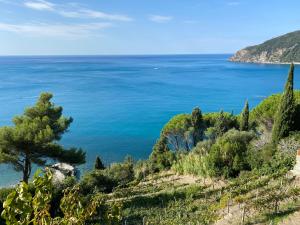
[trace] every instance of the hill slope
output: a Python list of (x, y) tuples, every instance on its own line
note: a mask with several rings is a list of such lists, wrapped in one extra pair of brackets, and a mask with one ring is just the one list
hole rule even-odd
[(239, 62), (262, 63), (283, 63), (300, 62), (300, 31), (295, 31), (269, 40), (261, 44), (253, 46), (248, 47), (238, 51), (234, 56), (230, 58), (230, 61)]

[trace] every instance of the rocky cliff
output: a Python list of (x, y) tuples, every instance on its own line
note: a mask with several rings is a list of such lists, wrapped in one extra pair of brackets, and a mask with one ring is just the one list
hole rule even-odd
[(294, 31), (296, 32), (289, 33), (269, 40), (261, 44), (253, 46), (248, 47), (238, 51), (234, 56), (229, 59), (231, 61), (237, 62), (260, 63), (292, 63), (290, 62), (299, 63), (300, 61), (300, 31)]

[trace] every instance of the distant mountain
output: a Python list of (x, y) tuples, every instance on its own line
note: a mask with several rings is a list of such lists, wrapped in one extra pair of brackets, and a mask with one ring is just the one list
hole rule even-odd
[(293, 32), (274, 38), (269, 40), (261, 44), (253, 46), (248, 47), (238, 51), (234, 56), (229, 59), (231, 61), (238, 62), (261, 63), (292, 63), (290, 62), (300, 63), (300, 30)]

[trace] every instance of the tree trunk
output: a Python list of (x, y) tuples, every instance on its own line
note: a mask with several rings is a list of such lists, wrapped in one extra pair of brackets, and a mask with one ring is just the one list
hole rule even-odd
[(176, 135), (175, 138), (176, 148), (175, 146), (177, 152), (178, 150), (179, 152), (179, 146), (178, 137)]
[(27, 154), (24, 161), (23, 176), (23, 180), (25, 183), (29, 183), (28, 182), (31, 172), (31, 163), (28, 155)]
[(187, 140), (185, 140), (186, 150), (189, 151), (190, 151), (189, 145)]
[(195, 147), (197, 143), (197, 137), (195, 133), (195, 131), (192, 136), (193, 136), (193, 141), (192, 139), (193, 145), (193, 147)]

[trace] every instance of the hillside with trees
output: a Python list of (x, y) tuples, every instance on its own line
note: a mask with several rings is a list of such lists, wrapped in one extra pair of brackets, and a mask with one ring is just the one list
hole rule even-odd
[(50, 100), (52, 95), (43, 93), (35, 106), (27, 109), (23, 115), (15, 118), (13, 126), (0, 128), (0, 158), (2, 163), (11, 163), (19, 171), (25, 174), (24, 178), (28, 178), (30, 174), (26, 169), (26, 158), (30, 165), (35, 163), (44, 169), (35, 173), (33, 179), (25, 179), (15, 187), (0, 189), (0, 195), (2, 224), (62, 224), (141, 225), (219, 224), (279, 224), (289, 218), (296, 218), (294, 214), (300, 211), (300, 178), (291, 172), (295, 164), (296, 152), (300, 147), (300, 91), (294, 90), (294, 66), (292, 63), (283, 93), (271, 95), (251, 110), (247, 99), (240, 114), (236, 115), (226, 112), (203, 113), (198, 106), (189, 113), (176, 115), (165, 124), (147, 160), (134, 161), (129, 155), (122, 162), (105, 165), (99, 155), (95, 160), (94, 168), (87, 172), (79, 179), (69, 175), (63, 182), (53, 182), (53, 174), (47, 166), (48, 159), (69, 163), (75, 165), (83, 163), (85, 159), (84, 151), (76, 148), (66, 149), (59, 145), (58, 141), (69, 126), (72, 120), (62, 116), (62, 108), (54, 105)]
[(235, 55), (230, 58), (230, 61), (239, 62), (262, 63), (285, 63), (300, 62), (300, 31), (295, 31), (269, 40), (261, 44), (244, 48), (244, 49), (238, 51)]

